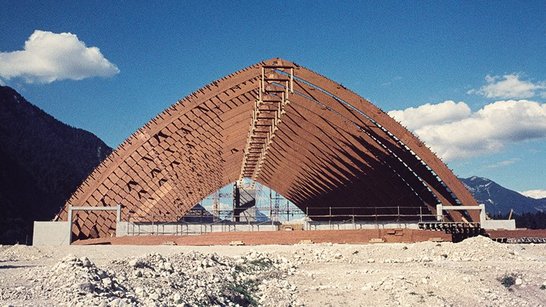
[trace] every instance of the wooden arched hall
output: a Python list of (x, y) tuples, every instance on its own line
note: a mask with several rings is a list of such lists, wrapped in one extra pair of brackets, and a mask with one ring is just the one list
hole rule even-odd
[[(271, 59), (248, 67), (211, 83), (172, 105), (133, 134), (99, 165), (71, 197), (58, 217), (62, 220), (67, 218), (67, 206), (109, 206), (122, 205), (122, 221), (130, 214), (132, 219), (156, 217), (162, 221), (177, 221), (198, 202), (217, 189), (243, 178), (250, 178), (277, 191), (304, 211), (308, 207), (426, 207), (433, 213), (437, 204), (473, 206), (477, 202), (447, 166), (415, 136), (379, 108), (340, 84), (295, 63), (281, 59)], [(72, 226), (74, 235), (81, 238), (107, 235), (115, 217), (92, 212), (82, 212)], [(463, 219), (473, 221), (473, 214), (462, 211), (450, 211), (449, 219), (456, 221)]]

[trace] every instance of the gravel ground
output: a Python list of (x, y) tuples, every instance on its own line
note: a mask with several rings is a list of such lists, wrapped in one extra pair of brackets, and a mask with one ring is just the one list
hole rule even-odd
[(474, 305), (495, 306), (546, 306), (546, 245), (514, 245), (500, 244), (483, 237), (475, 237), (456, 244), (427, 242), (410, 244), (397, 243), (368, 244), (364, 245), (332, 244), (194, 247), (186, 246), (78, 246), (54, 247), (0, 246), (0, 306), (192, 306), (215, 305), (221, 306), (252, 305), (275, 306), (417, 306), (470, 306)]

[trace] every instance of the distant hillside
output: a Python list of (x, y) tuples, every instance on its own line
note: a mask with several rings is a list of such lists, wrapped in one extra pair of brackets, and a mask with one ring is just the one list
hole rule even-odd
[(71, 194), (96, 166), (113, 150), (91, 132), (71, 127), (57, 120), (29, 102), (10, 87), (0, 86), (0, 244), (30, 241), (33, 220), (51, 220)]
[(486, 205), (486, 211), (491, 215), (507, 215), (513, 208), (515, 213), (520, 214), (527, 213), (546, 212), (546, 199), (536, 199), (525, 196), (515, 191), (505, 188), (489, 179), (475, 176), (468, 178), (462, 178), (461, 180), (473, 195), (478, 202)]

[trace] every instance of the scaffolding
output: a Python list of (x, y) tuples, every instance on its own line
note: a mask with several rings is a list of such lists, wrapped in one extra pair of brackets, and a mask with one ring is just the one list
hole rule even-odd
[(160, 216), (152, 216), (150, 221), (138, 220), (131, 228), (133, 234), (164, 234), (168, 233), (183, 234), (195, 234), (216, 231), (233, 231), (278, 230), (287, 228), (312, 230), (317, 229), (359, 229), (371, 227), (383, 227), (394, 223), (403, 227), (412, 227), (417, 228), (419, 224), (436, 220), (437, 215), (426, 206), (418, 207), (399, 206), (383, 207), (366, 206), (340, 207), (334, 205), (310, 206), (302, 210), (293, 204), (277, 192), (248, 178), (244, 178), (231, 185), (226, 186), (211, 194), (198, 204), (176, 223), (163, 221)]

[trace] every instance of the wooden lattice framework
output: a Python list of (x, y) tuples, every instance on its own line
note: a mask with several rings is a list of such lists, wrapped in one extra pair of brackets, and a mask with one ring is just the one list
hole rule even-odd
[[(122, 218), (168, 221), (177, 221), (198, 202), (217, 189), (247, 176), (277, 191), (303, 210), (307, 207), (427, 206), (433, 213), (437, 204), (475, 206), (476, 201), (452, 172), (425, 144), (379, 108), (341, 85), (304, 67), (283, 59), (272, 59), (251, 66), (213, 82), (172, 105), (137, 131), (124, 142), (101, 164), (92, 173), (71, 197), (59, 215), (59, 219), (67, 219), (67, 205), (86, 206), (107, 206), (123, 204)], [(80, 238), (106, 236), (114, 222), (111, 217), (90, 212), (80, 214), (73, 227), (73, 233)], [(472, 213), (454, 211), (448, 218), (454, 220), (473, 220)]]

